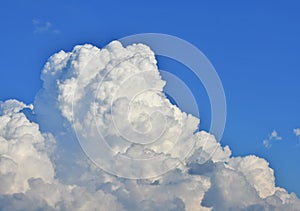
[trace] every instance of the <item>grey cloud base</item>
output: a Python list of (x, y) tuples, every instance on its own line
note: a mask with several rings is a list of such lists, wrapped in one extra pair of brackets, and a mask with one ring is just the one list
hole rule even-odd
[[(118, 42), (114, 41), (102, 50), (90, 45), (76, 46), (72, 52), (67, 53), (62, 51), (50, 57), (42, 72), (43, 87), (37, 95), (33, 107), (14, 100), (0, 102), (0, 210), (300, 210), (300, 202), (296, 195), (276, 186), (273, 171), (266, 160), (252, 155), (244, 157), (231, 157), (229, 146), (223, 147), (215, 140), (214, 136), (204, 131), (197, 132), (198, 119), (181, 111), (167, 100), (163, 92), (165, 82), (161, 79), (153, 52), (146, 46), (141, 44), (124, 47)], [(82, 140), (98, 140), (100, 132), (113, 151), (109, 156), (115, 160), (106, 159), (100, 164), (109, 174), (97, 167), (84, 153), (80, 147), (76, 135)], [(146, 164), (134, 163), (128, 165), (117, 157), (121, 155), (136, 159), (145, 159)], [(25, 108), (33, 110), (36, 122), (29, 121), (23, 110)], [(129, 177), (136, 178), (151, 175), (149, 179), (128, 179), (117, 177), (112, 174), (125, 174)], [(147, 159), (157, 156), (161, 155), (160, 159), (147, 163)], [(147, 137), (148, 144), (138, 142), (141, 137)], [(200, 160), (209, 160), (203, 164)], [(171, 161), (163, 165), (165, 160)], [(76, 133), (72, 129), (75, 125)], [(125, 119), (124, 113), (128, 115)]]

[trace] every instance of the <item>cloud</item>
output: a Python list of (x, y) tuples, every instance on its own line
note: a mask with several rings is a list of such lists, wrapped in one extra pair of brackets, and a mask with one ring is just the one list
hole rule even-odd
[(293, 130), (294, 134), (298, 137), (300, 137), (300, 128), (297, 128)]
[(34, 27), (34, 33), (39, 34), (49, 32), (55, 34), (59, 34), (60, 32), (60, 31), (54, 28), (52, 23), (48, 21), (44, 21), (36, 19), (34, 19), (33, 18), (32, 23)]
[(85, 188), (74, 185), (61, 184), (55, 175), (55, 167), (52, 155), (55, 150), (56, 141), (51, 134), (41, 133), (37, 124), (30, 122), (22, 111), (23, 108), (33, 108), (15, 100), (9, 100), (5, 102), (0, 102), (0, 180), (1, 184), (0, 193), (0, 210), (72, 210), (76, 209), (85, 211), (88, 207), (92, 209), (98, 208), (104, 210), (110, 209), (117, 210), (121, 208), (112, 196), (100, 190), (90, 194)]
[[(9, 194), (27, 191), (29, 187), (27, 181), (31, 178), (41, 178), (47, 182), (51, 182), (54, 175), (54, 170), (51, 162), (47, 154), (46, 149), (45, 137), (40, 133), (37, 124), (31, 123), (27, 120), (24, 114), (19, 112), (22, 109), (26, 107), (23, 103), (18, 102), (15, 100), (10, 100), (0, 104), (2, 116), (1, 115), (0, 136), (0, 151), (1, 149), (0, 158), (1, 158), (0, 163), (1, 180), (6, 187), (0, 190), (0, 194)], [(51, 139), (47, 143), (51, 144)], [(27, 167), (26, 168), (20, 168), (20, 166)]]
[[(222, 147), (211, 134), (204, 131), (197, 131), (198, 119), (183, 112), (169, 102), (162, 91), (165, 83), (161, 78), (156, 65), (155, 56), (149, 47), (139, 44), (123, 47), (119, 42), (115, 41), (102, 49), (89, 45), (76, 46), (72, 52), (61, 51), (49, 58), (42, 72), (43, 87), (36, 96), (33, 108), (15, 100), (11, 100), (0, 103), (0, 178), (1, 182), (0, 193), (0, 210), (157, 210), (300, 210), (300, 202), (296, 195), (276, 186), (274, 174), (267, 161), (252, 155), (244, 157), (232, 157), (228, 146)], [(26, 107), (31, 110), (37, 122), (31, 122), (22, 111)], [(273, 140), (280, 140), (275, 130), (269, 137)], [(84, 154), (76, 138), (90, 156), (94, 163)], [(115, 175), (125, 175), (137, 179), (125, 179)], [(101, 135), (106, 142), (106, 146), (97, 144), (102, 143)], [(106, 153), (108, 144), (113, 153)], [(108, 157), (98, 157), (97, 152)], [(151, 158), (155, 158), (155, 162), (151, 162)], [(128, 158), (125, 163), (123, 156)], [(142, 160), (133, 163), (132, 160)], [(147, 175), (154, 176), (147, 179)]]
[(270, 148), (272, 146), (272, 142), (275, 141), (282, 140), (282, 137), (278, 135), (277, 131), (275, 130), (273, 130), (273, 131), (269, 137), (263, 141), (263, 143), (266, 148)]
[(273, 130), (273, 131), (270, 136), (269, 139), (272, 140), (282, 140), (282, 137), (279, 136), (277, 132), (278, 131)]

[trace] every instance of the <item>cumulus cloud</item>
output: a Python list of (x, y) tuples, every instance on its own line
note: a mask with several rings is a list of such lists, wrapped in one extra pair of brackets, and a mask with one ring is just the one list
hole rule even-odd
[(296, 136), (299, 137), (300, 137), (300, 128), (295, 128), (293, 131)]
[(272, 142), (275, 141), (282, 140), (282, 137), (277, 134), (279, 133), (275, 130), (274, 129), (270, 136), (269, 137), (263, 141), (263, 143), (266, 148), (270, 148), (272, 146)]
[[(50, 57), (42, 72), (43, 87), (36, 96), (33, 108), (15, 100), (0, 103), (0, 210), (7, 210), (224, 210), (300, 210), (300, 202), (296, 195), (276, 186), (274, 174), (267, 161), (252, 155), (244, 157), (232, 157), (228, 146), (222, 147), (210, 133), (196, 130), (200, 120), (183, 112), (169, 102), (163, 92), (165, 82), (161, 78), (156, 65), (155, 56), (149, 47), (141, 44), (136, 44), (124, 47), (119, 42), (115, 41), (102, 49), (89, 45), (76, 46), (72, 52), (60, 52)], [(23, 111), (24, 107), (31, 110), (37, 122), (30, 122)], [(280, 140), (275, 130), (270, 137)], [(126, 176), (133, 179), (127, 179), (116, 175)]]
[(68, 185), (60, 183), (55, 174), (55, 165), (51, 158), (55, 150), (55, 139), (51, 134), (41, 133), (37, 124), (29, 121), (21, 110), (25, 108), (33, 108), (15, 100), (9, 100), (5, 102), (0, 102), (0, 181), (1, 185), (0, 192), (0, 210), (52, 210), (56, 209), (61, 210), (87, 210), (88, 208), (95, 209), (106, 209), (119, 210), (120, 206), (115, 202), (114, 196), (107, 194), (100, 190), (90, 194), (84, 187), (79, 187), (75, 185)]

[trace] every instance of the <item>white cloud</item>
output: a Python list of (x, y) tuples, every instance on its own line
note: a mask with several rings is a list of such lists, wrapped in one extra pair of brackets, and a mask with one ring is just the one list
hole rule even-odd
[(23, 103), (20, 103), (15, 100), (10, 100), (0, 104), (2, 116), (0, 118), (0, 174), (1, 181), (7, 181), (2, 183), (8, 186), (0, 190), (0, 194), (9, 194), (27, 191), (29, 187), (28, 180), (31, 178), (41, 178), (47, 182), (52, 182), (54, 175), (54, 169), (46, 151), (45, 137), (39, 132), (38, 124), (31, 123), (27, 120), (24, 114), (18, 111), (26, 107)]
[(277, 131), (273, 130), (273, 131), (270, 136), (269, 139), (272, 140), (282, 140), (282, 137), (278, 135)]
[(0, 210), (38, 210), (42, 209), (50, 210), (54, 209), (65, 210), (87, 210), (89, 208), (93, 209), (108, 210), (106, 209), (118, 210), (122, 207), (115, 201), (115, 197), (100, 190), (90, 194), (84, 187), (80, 187), (61, 184), (55, 177), (55, 167), (50, 157), (55, 144), (55, 140), (51, 134), (44, 134), (39, 131), (39, 126), (35, 123), (29, 121), (21, 110), (26, 107), (33, 108), (15, 100), (9, 100), (5, 102), (0, 102), (0, 181), (1, 185), (0, 192)]
[(32, 23), (34, 27), (34, 33), (38, 33), (37, 34), (49, 32), (55, 34), (59, 34), (60, 32), (60, 31), (54, 28), (52, 23), (48, 21), (43, 21), (38, 19), (34, 19), (33, 18)]
[(300, 137), (300, 128), (295, 128), (293, 131), (296, 136), (299, 137)]
[(279, 133), (275, 130), (273, 130), (271, 134), (268, 138), (268, 139), (263, 140), (263, 143), (266, 148), (270, 148), (272, 146), (272, 142), (275, 141), (282, 140), (282, 137), (277, 134)]
[[(300, 210), (300, 202), (295, 194), (289, 194), (283, 189), (275, 186), (274, 173), (266, 160), (254, 156), (232, 157), (229, 147), (223, 147), (215, 140), (214, 136), (203, 131), (195, 133), (199, 120), (180, 111), (180, 109), (170, 104), (162, 92), (165, 83), (160, 77), (153, 52), (145, 45), (132, 45), (125, 48), (118, 42), (113, 42), (102, 50), (90, 45), (76, 46), (73, 51), (68, 53), (61, 51), (50, 58), (44, 68), (42, 73), (43, 89), (36, 95), (34, 111), (39, 125), (29, 121), (21, 111), (26, 105), (17, 101), (8, 101), (0, 104), (0, 178), (1, 182), (0, 193), (0, 210), (136, 210)], [(165, 174), (149, 179), (124, 179), (106, 173), (90, 162), (81, 150), (72, 127), (73, 119), (75, 121), (77, 132), (82, 138), (88, 137), (89, 141), (98, 141), (100, 131), (116, 154), (136, 158), (143, 158), (160, 155), (167, 159), (166, 166), (174, 159), (179, 159), (192, 143), (194, 147), (185, 160), (181, 160), (179, 165), (171, 169)], [(130, 166), (123, 162), (118, 163), (118, 156), (114, 156), (115, 160), (105, 161), (119, 171), (137, 176), (144, 175), (138, 170), (145, 170), (141, 165)], [(135, 130), (144, 133), (142, 141), (149, 141), (159, 135), (156, 143), (151, 143), (146, 145), (129, 143), (119, 138), (122, 136), (141, 141), (139, 133), (134, 133)], [(149, 174), (161, 170), (154, 165), (148, 165)], [(278, 133), (274, 130), (269, 139), (280, 140)], [(90, 122), (97, 121), (98, 129)], [(129, 114), (128, 120), (123, 114)], [(160, 128), (164, 129), (161, 136)], [(160, 118), (162, 113), (166, 118)], [(175, 141), (180, 147), (176, 147)], [(116, 130), (116, 125), (120, 130)]]

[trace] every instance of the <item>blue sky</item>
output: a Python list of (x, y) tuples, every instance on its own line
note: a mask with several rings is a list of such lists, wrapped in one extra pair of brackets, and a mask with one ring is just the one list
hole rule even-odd
[[(222, 81), (226, 95), (228, 109), (226, 129), (221, 144), (230, 146), (234, 155), (256, 154), (267, 159), (275, 170), (276, 184), (296, 193), (300, 196), (299, 170), (300, 154), (300, 139), (293, 134), (293, 128), (300, 128), (300, 66), (299, 62), (300, 54), (300, 29), (299, 25), (300, 17), (299, 11), (300, 5), (296, 0), (288, 3), (281, 1), (253, 1), (249, 2), (233, 1), (204, 2), (194, 1), (189, 2), (159, 1), (53, 1), (2, 1), (0, 8), (1, 45), (0, 58), (0, 100), (15, 98), (28, 103), (32, 103), (35, 95), (41, 86), (40, 72), (48, 57), (61, 49), (70, 50), (77, 44), (89, 43), (102, 47), (112, 40), (136, 33), (154, 32), (170, 34), (186, 40), (198, 47), (212, 62)], [(191, 75), (180, 73), (181, 66), (158, 57), (160, 68), (176, 72), (189, 84), (198, 100), (201, 114), (202, 128), (208, 129), (210, 112), (208, 100), (204, 90), (196, 83)], [(272, 141), (272, 146), (268, 148), (264, 147), (263, 140), (269, 137), (274, 129), (283, 140)]]

